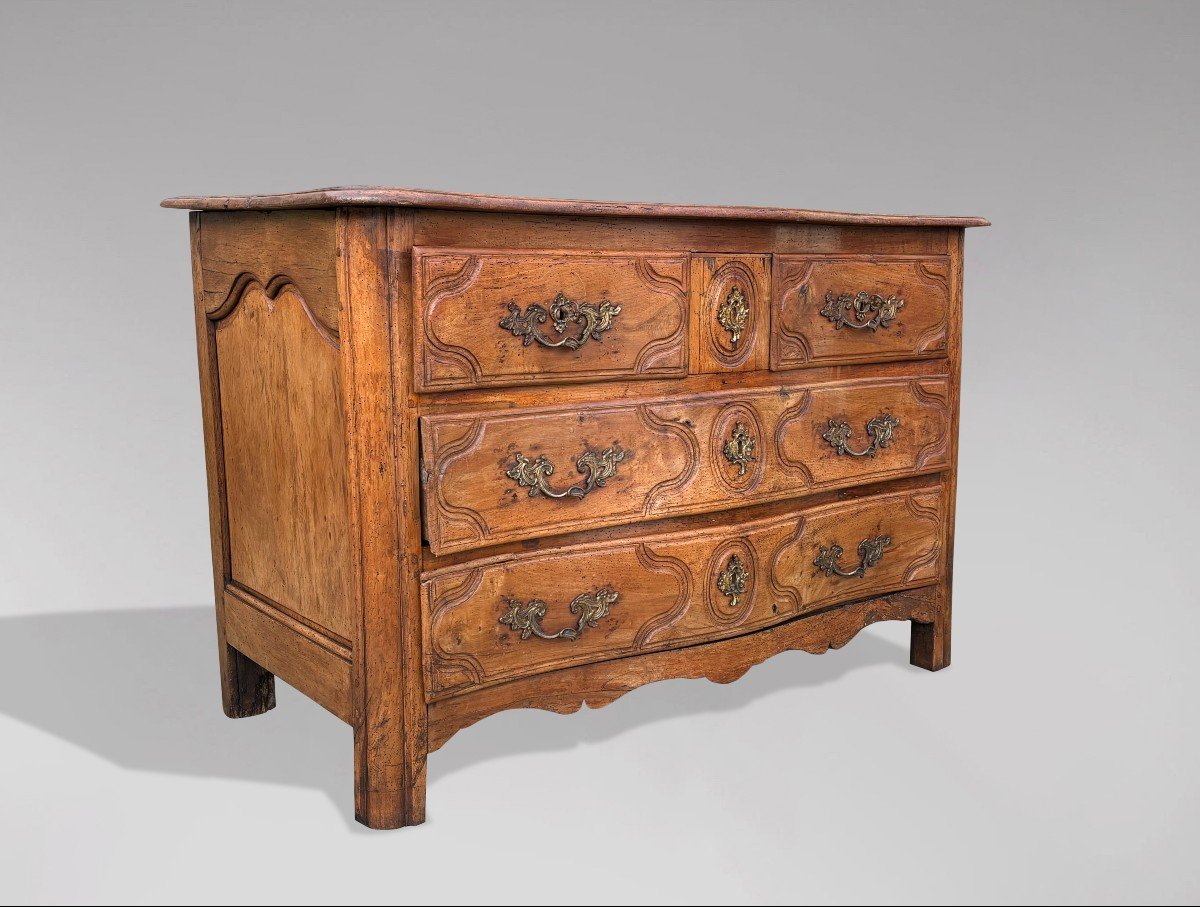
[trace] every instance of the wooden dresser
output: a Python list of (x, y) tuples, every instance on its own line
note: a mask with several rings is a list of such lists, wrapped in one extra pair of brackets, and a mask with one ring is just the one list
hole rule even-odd
[(556, 201), (356, 187), (264, 196), (174, 198), (163, 206), (192, 210), (190, 225), (223, 703), (230, 717), (253, 716), (273, 707), (276, 674), (354, 727), (357, 818), (376, 829), (416, 824), (425, 816), (425, 758), (458, 730), (502, 709), (531, 706), (564, 713), (605, 704), (641, 684), (676, 676), (730, 682), (778, 651), (838, 648), (875, 620), (911, 620), (911, 663), (935, 671), (949, 664), (964, 227), (987, 225), (979, 218), (872, 216), (785, 209)]

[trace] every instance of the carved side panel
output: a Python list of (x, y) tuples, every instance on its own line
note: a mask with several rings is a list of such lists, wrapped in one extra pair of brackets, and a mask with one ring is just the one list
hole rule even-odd
[(414, 250), (414, 287), (418, 316), (414, 367), (418, 390), (433, 391), (489, 386), (682, 376), (688, 371), (688, 257), (664, 253), (582, 252), (437, 249), (418, 248)]
[[(208, 309), (216, 344), (231, 580), (345, 642), (352, 638), (352, 601), (349, 589), (348, 477), (340, 367), (336, 288), (319, 266), (333, 263), (333, 215), (328, 212), (296, 212), (290, 245), (286, 218), (257, 215), (204, 215), (201, 239), (201, 261), (212, 302)], [(295, 264), (301, 255), (306, 263), (296, 274), (275, 270), (273, 254), (285, 248), (278, 260)], [(253, 259), (267, 270), (232, 272), (239, 256)], [(221, 291), (212, 290), (219, 275), (228, 277)], [(328, 237), (315, 228), (318, 224), (329, 230)], [(320, 260), (327, 242), (330, 255)]]
[[(803, 509), (794, 514), (724, 528), (577, 544), (534, 554), (499, 557), (434, 572), (422, 581), (428, 617), (430, 693), (436, 698), (522, 676), (672, 646), (691, 645), (768, 626), (827, 605), (934, 582), (940, 562), (941, 489), (930, 487)], [(593, 595), (604, 588), (617, 594), (607, 613), (573, 637), (548, 639), (512, 626), (512, 605), (525, 615), (539, 608), (539, 628), (551, 634), (576, 625), (579, 613), (570, 607), (579, 595)], [(860, 577), (826, 576), (817, 562), (823, 549), (838, 543), (845, 549), (845, 565), (853, 566), (860, 540), (888, 537), (883, 553)]]
[(717, 255), (692, 255), (693, 310), (695, 317), (695, 372), (717, 372), (766, 369), (769, 363), (770, 305), (770, 255), (721, 256)]
[[(897, 477), (944, 467), (948, 456), (948, 386), (945, 378), (867, 378), (795, 388), (727, 392), (618, 404), (422, 416), (426, 535), (432, 550), (439, 554), (663, 516), (727, 509), (791, 497), (809, 491)], [(885, 444), (866, 457), (840, 453), (825, 438), (832, 420), (846, 423), (850, 451), (867, 447), (871, 420), (883, 416), (895, 422)]]
[(913, 257), (889, 256), (801, 256), (777, 255), (774, 259), (774, 290), (771, 368), (780, 370), (807, 366), (945, 356), (949, 336), (950, 262), (947, 256)]

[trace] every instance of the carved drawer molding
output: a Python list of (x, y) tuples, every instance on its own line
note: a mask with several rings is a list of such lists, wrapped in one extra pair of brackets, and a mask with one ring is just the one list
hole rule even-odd
[[(573, 531), (581, 525), (600, 527), (632, 523), (656, 516), (727, 510), (825, 489), (916, 474), (945, 466), (949, 452), (950, 405), (948, 380), (942, 377), (895, 377), (658, 398), (639, 402), (430, 415), (422, 418), (425, 533), (433, 552), (440, 554)], [(887, 425), (886, 443), (869, 441), (870, 424)], [(845, 445), (830, 444), (831, 425), (847, 426)], [(873, 445), (874, 456), (854, 457), (854, 444)]]
[[(784, 621), (836, 602), (913, 587), (936, 580), (940, 571), (942, 502), (940, 485), (808, 508), (723, 528), (575, 544), (532, 554), (486, 559), (431, 573), (422, 583), (427, 612), (429, 691), (434, 698), (520, 676), (672, 646), (690, 645)], [(837, 569), (824, 569), (832, 548), (886, 535), (887, 540), (862, 558), (869, 568), (849, 574), (847, 557)], [(604, 607), (595, 606), (594, 592), (570, 598), (579, 590), (606, 590)], [(565, 633), (540, 633), (542, 620), (551, 628), (567, 627)]]

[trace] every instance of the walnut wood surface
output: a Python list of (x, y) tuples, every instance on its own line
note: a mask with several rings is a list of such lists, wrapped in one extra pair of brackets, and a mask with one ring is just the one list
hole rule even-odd
[[(881, 378), (681, 396), (616, 403), (576, 405), (566, 408), (523, 408), (517, 413), (488, 411), (422, 417), (426, 536), (435, 554), (572, 531), (577, 527), (603, 527), (676, 514), (733, 508), (866, 481), (897, 477), (944, 467), (949, 449), (949, 388), (946, 379), (911, 377)], [(544, 454), (556, 468), (549, 480), (559, 491), (584, 480), (574, 465), (584, 450), (599, 450), (615, 443), (626, 452), (613, 477), (581, 499), (532, 496), (505, 474), (519, 453), (531, 460)], [(845, 420), (852, 425), (854, 446), (867, 448), (866, 422), (885, 412), (900, 419), (893, 441), (871, 458), (841, 455), (822, 437), (831, 419)], [(722, 453), (739, 423), (755, 438), (755, 458), (742, 469)]]
[(421, 208), (414, 211), (414, 244), (421, 248), (610, 250), (615, 249), (676, 252), (683, 250), (701, 254), (788, 254), (809, 256), (823, 254), (948, 255), (953, 228), (937, 226), (876, 226), (690, 218), (586, 216), (454, 211)]
[[(940, 485), (925, 489), (803, 509), (784, 517), (739, 524), (735, 527), (630, 539), (619, 543), (586, 544), (540, 552), (521, 558), (498, 557), (431, 574), (422, 583), (426, 610), (428, 689), (431, 698), (559, 667), (700, 642), (763, 627), (841, 600), (854, 599), (936, 581), (940, 570)], [(576, 639), (525, 638), (499, 620), (511, 601), (546, 600), (546, 627), (552, 632), (577, 621), (566, 605), (576, 596), (607, 587), (617, 590), (619, 598), (594, 629), (588, 628)], [(862, 577), (825, 576), (813, 563), (821, 549), (839, 543), (845, 550), (844, 567), (854, 567), (858, 542), (882, 534), (892, 538), (880, 562)], [(717, 579), (736, 555), (750, 574), (743, 595), (734, 597), (719, 590)]]
[(865, 627), (882, 620), (910, 620), (915, 631), (933, 626), (940, 614), (936, 587), (926, 587), (844, 605), (835, 609), (795, 619), (740, 636), (684, 648), (666, 650), (567, 668), (489, 686), (429, 704), (429, 750), (439, 749), (455, 732), (499, 711), (514, 708), (536, 708), (564, 714), (575, 713), (585, 704), (592, 708), (604, 707), (629, 691), (649, 683), (676, 678), (705, 678), (718, 683), (735, 682), (754, 666), (781, 652), (795, 649), (817, 655), (844, 646)]
[[(438, 390), (494, 385), (686, 375), (688, 368), (688, 256), (607, 252), (474, 251), (414, 248), (417, 306), (420, 313), (415, 371), (418, 390)], [(621, 306), (610, 330), (574, 349), (530, 343), (500, 325), (514, 304), (523, 314), (532, 303), (547, 310), (560, 292), (573, 301), (599, 305), (602, 299)], [(548, 321), (538, 329), (557, 343), (561, 336)], [(569, 324), (565, 335), (579, 337), (581, 326)]]
[(402, 188), (364, 187), (336, 187), (281, 194), (232, 196), (182, 196), (163, 200), (162, 207), (201, 210), (222, 210), (343, 207), (350, 206), (392, 206), (494, 212), (641, 217), (664, 217), (786, 221), (839, 224), (972, 227), (989, 225), (986, 220), (976, 217), (916, 216), (861, 214), (767, 207), (686, 205), (658, 203), (634, 203), (526, 198)]
[(942, 476), (947, 515), (942, 525), (942, 545), (945, 552), (945, 564), (943, 578), (938, 588), (938, 612), (934, 621), (911, 625), (910, 663), (934, 672), (949, 666), (951, 661), (952, 598), (959, 424), (960, 418), (962, 347), (964, 231), (956, 231), (951, 238), (950, 261), (950, 279), (951, 295), (949, 334), (947, 346), (947, 362), (950, 378), (950, 447), (949, 462)]
[(204, 217), (200, 260), (203, 307), (210, 317), (236, 304), (246, 279), (252, 278), (265, 285), (274, 277), (283, 276), (300, 291), (305, 305), (326, 332), (336, 333), (339, 307), (335, 263), (334, 213), (329, 211), (244, 212), (212, 215)]
[(356, 541), (351, 561), (358, 619), (354, 641), (355, 761), (355, 813), (358, 820), (373, 828), (394, 828), (424, 822), (427, 747), (418, 578), (420, 549), (417, 419), (410, 368), (397, 369), (398, 351), (412, 350), (414, 320), (411, 293), (411, 212), (373, 209), (340, 212), (338, 224), (339, 290), (343, 335), (343, 366), (352, 486), (350, 517)]
[(220, 316), (216, 330), (232, 579), (347, 641), (354, 623), (349, 581), (348, 478), (337, 341), (314, 317), (298, 287), (283, 274), (265, 286), (256, 279), (236, 282), (230, 302), (208, 317)]
[(194, 212), (189, 219), (201, 406), (206, 459), (211, 551), (222, 707), (229, 718), (251, 717), (271, 709), (276, 705), (274, 675), (230, 644), (226, 630), (224, 591), (231, 574), (225, 475), (225, 463), (215, 325), (208, 315), (201, 252), (201, 216)]
[[(822, 362), (863, 362), (945, 355), (949, 337), (950, 263), (949, 257), (899, 258), (877, 256), (849, 257), (782, 256), (775, 256), (773, 328), (771, 366), (776, 369), (794, 368)], [(821, 313), (828, 294), (857, 294), (861, 292), (903, 298), (904, 304), (894, 321), (875, 330), (840, 327)]]
[[(691, 261), (693, 302), (692, 355), (692, 372), (754, 371), (769, 368), (770, 308), (770, 255), (693, 255)], [(736, 290), (744, 296), (749, 314), (740, 336), (735, 340), (730, 330), (721, 324), (719, 314), (722, 306)]]
[[(274, 706), (274, 672), (354, 726), (356, 817), (376, 829), (418, 824), (425, 816), (425, 757), (455, 731), (501, 709), (529, 706), (564, 712), (611, 701), (636, 686), (668, 677), (705, 677), (726, 683), (778, 651), (837, 648), (875, 619), (910, 620), (912, 664), (934, 671), (949, 665), (961, 336), (963, 227), (987, 223), (974, 218), (897, 218), (801, 211), (568, 202), (367, 189), (265, 196), (167, 200), (167, 206), (191, 207), (193, 269), (223, 709), (233, 718), (257, 714)], [(585, 302), (607, 297), (623, 309), (610, 330), (574, 350), (528, 345), (498, 325), (510, 303), (547, 305), (559, 291)], [(552, 489), (581, 481), (575, 460), (615, 441), (627, 451), (605, 486), (566, 501), (534, 496), (504, 475), (518, 453), (553, 461)], [(499, 618), (516, 602), (545, 601), (544, 633), (576, 625), (571, 600), (608, 584), (618, 599), (575, 639), (525, 638)], [(874, 331), (837, 328), (819, 312), (828, 292), (900, 295), (906, 303), (891, 323)], [(863, 576), (827, 576), (813, 560), (837, 543), (844, 572), (860, 564), (859, 542), (881, 535), (893, 539)], [(889, 443), (860, 458), (836, 451), (827, 437), (831, 421), (847, 424), (849, 451), (868, 450), (870, 420), (886, 415), (896, 421)], [(747, 298), (747, 323), (736, 347), (715, 316), (735, 285)], [(734, 464), (723, 452), (739, 422), (754, 440), (753, 457)]]
[(353, 724), (354, 710), (351, 693), (351, 656), (349, 648), (339, 641), (297, 622), (280, 609), (241, 589), (227, 588), (224, 597), (225, 626), (228, 643), (274, 674), (281, 677), (344, 721)]

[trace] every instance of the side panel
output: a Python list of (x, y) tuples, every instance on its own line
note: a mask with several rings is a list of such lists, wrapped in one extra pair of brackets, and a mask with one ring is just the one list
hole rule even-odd
[(213, 334), (220, 421), (229, 582), (273, 604), (281, 613), (347, 644), (353, 634), (353, 604), (349, 583), (349, 494), (335, 266), (335, 214), (316, 212), (204, 213), (198, 247), (203, 306)]

